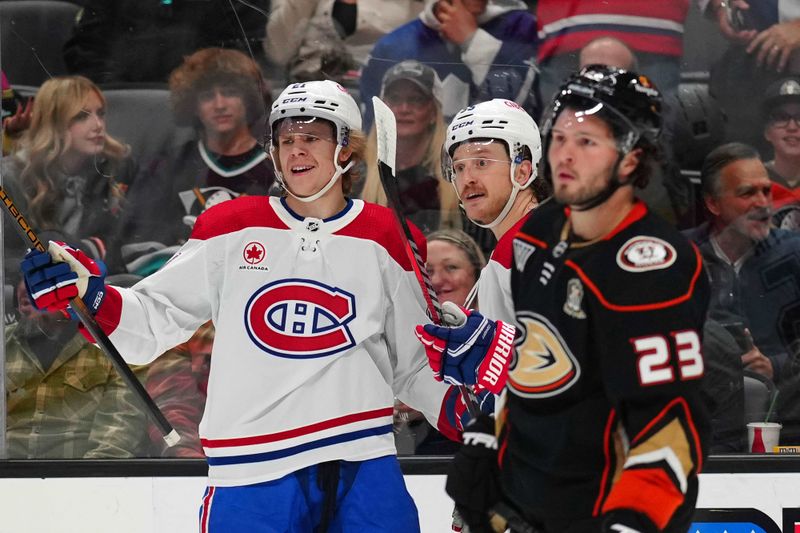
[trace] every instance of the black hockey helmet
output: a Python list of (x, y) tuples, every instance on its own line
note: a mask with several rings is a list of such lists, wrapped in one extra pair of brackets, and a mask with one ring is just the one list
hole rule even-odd
[[(662, 128), (662, 98), (660, 92), (646, 76), (614, 67), (603, 65), (590, 65), (573, 74), (563, 83), (549, 107), (543, 129), (543, 153), (547, 155), (552, 141), (552, 129), (560, 114), (568, 107), (585, 114), (597, 116), (606, 122), (612, 130), (619, 156), (617, 166), (625, 155), (635, 148), (645, 148), (654, 153), (660, 153), (659, 138)], [(586, 210), (600, 204), (610, 197), (616, 189), (623, 185), (615, 177), (603, 191), (580, 207), (572, 206), (577, 210)], [(544, 156), (541, 173), (549, 183), (551, 179), (548, 157)], [(646, 185), (647, 174), (633, 176), (632, 184), (642, 186)]]
[(551, 103), (543, 130), (545, 153), (547, 153), (552, 127), (561, 112), (568, 107), (584, 110), (602, 106), (595, 112), (611, 124), (620, 143), (619, 148), (623, 154), (628, 152), (639, 143), (657, 144), (662, 128), (662, 98), (660, 93), (651, 81), (646, 76), (630, 71), (604, 65), (590, 65), (573, 74), (564, 82)]

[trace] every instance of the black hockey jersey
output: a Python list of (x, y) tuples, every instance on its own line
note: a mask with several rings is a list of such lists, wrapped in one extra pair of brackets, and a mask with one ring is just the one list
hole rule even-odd
[(647, 515), (662, 531), (686, 531), (697, 494), (697, 478), (704, 456), (707, 418), (697, 396), (704, 370), (701, 338), (709, 291), (700, 256), (695, 247), (665, 222), (649, 213), (644, 203), (636, 203), (626, 218), (609, 234), (592, 242), (580, 242), (569, 232), (568, 210), (550, 201), (537, 209), (516, 235), (513, 243), (512, 288), (516, 319), (520, 330), (515, 357), (510, 367), (505, 406), (499, 415), (501, 476), (505, 494), (529, 519), (549, 532), (563, 532), (583, 521), (590, 523), (613, 509), (631, 509)]

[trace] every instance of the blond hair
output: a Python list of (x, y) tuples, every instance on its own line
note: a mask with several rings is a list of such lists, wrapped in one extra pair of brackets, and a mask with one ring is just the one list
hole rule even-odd
[[(67, 154), (70, 148), (67, 132), (71, 122), (82, 110), (89, 95), (94, 93), (105, 107), (106, 100), (99, 88), (90, 80), (82, 76), (64, 76), (52, 78), (43, 83), (36, 95), (33, 106), (31, 125), (24, 133), (20, 143), (20, 153), (25, 165), (20, 176), (21, 185), (28, 201), (29, 217), (42, 229), (52, 229), (56, 227), (56, 214), (62, 199), (62, 192), (58, 182), (62, 173), (59, 165), (61, 158)], [(116, 164), (130, 153), (130, 148), (106, 133), (104, 146), (99, 159), (107, 159)]]
[[(428, 147), (420, 163), (436, 180), (438, 185), (440, 214), (440, 228), (461, 228), (461, 218), (458, 206), (459, 202), (454, 189), (443, 177), (441, 165), (441, 148), (444, 143), (447, 126), (444, 121), (438, 101), (434, 100), (436, 119), (430, 127), (427, 141)], [(367, 169), (366, 179), (361, 195), (362, 200), (386, 206), (388, 202), (380, 180), (377, 164), (377, 133), (373, 124), (367, 143), (366, 155)]]

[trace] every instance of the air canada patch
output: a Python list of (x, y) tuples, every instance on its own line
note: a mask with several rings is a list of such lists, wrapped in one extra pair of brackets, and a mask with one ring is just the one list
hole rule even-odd
[(649, 236), (637, 236), (628, 240), (620, 249), (617, 254), (617, 264), (624, 270), (631, 272), (643, 272), (668, 268), (675, 262), (677, 253), (672, 245), (661, 239)]
[(281, 357), (304, 359), (331, 356), (353, 347), (355, 343), (349, 324), (356, 316), (355, 298), (349, 292), (311, 280), (303, 279), (286, 279), (270, 283), (258, 289), (248, 301), (244, 315), (245, 327), (250, 338), (257, 347), (270, 354)]

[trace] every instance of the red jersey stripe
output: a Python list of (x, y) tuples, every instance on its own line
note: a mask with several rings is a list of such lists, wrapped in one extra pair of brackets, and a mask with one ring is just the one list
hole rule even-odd
[(310, 425), (270, 434), (246, 437), (225, 439), (207, 439), (201, 438), (201, 445), (207, 448), (214, 448), (252, 445), (270, 443), (302, 436), (332, 428), (362, 421), (393, 416), (393, 407), (387, 407), (343, 416), (315, 423)]

